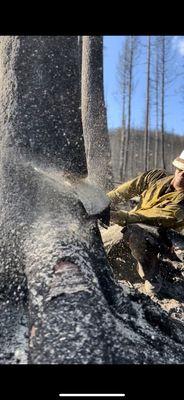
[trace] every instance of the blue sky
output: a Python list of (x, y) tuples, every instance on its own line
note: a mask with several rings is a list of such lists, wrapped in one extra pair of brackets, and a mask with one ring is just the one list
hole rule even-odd
[[(182, 85), (184, 88), (184, 67), (183, 70), (183, 77), (180, 73), (178, 77), (178, 73), (182, 71), (182, 65), (184, 65), (184, 36), (173, 36), (171, 42), (171, 67), (173, 70), (173, 76), (174, 80), (171, 86), (168, 90), (166, 101), (166, 109), (165, 122), (166, 130), (170, 132), (173, 131), (178, 134), (184, 135), (184, 95), (182, 101), (181, 89)], [(124, 36), (104, 36), (104, 76), (105, 98), (107, 108), (108, 120), (108, 125), (109, 129), (121, 126), (121, 104), (118, 94), (117, 71), (118, 58), (123, 44)], [(132, 106), (132, 127), (139, 127), (143, 126), (145, 107), (146, 74), (145, 55), (145, 50), (143, 50), (135, 70), (135, 76), (136, 88), (133, 95)], [(141, 42), (146, 44), (146, 37), (141, 37)], [(154, 123), (154, 117), (152, 117), (152, 123)]]

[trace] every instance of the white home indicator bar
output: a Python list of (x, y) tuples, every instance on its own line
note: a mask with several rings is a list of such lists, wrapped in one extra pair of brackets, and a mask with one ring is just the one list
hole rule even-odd
[(116, 393), (114, 394), (101, 394), (103, 393), (95, 394), (83, 394), (85, 393), (80, 394), (76, 394), (72, 393), (74, 394), (59, 394), (60, 397), (125, 397), (125, 394), (121, 393), (121, 394)]

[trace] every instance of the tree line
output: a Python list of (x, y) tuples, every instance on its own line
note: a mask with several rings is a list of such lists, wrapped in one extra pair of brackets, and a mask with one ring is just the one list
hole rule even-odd
[[(145, 158), (144, 160), (145, 142), (145, 134), (144, 130), (131, 129), (131, 134), (133, 138), (132, 144), (129, 148), (126, 169), (126, 173), (123, 180), (130, 179), (134, 177), (140, 173), (144, 171), (144, 166)], [(121, 168), (121, 164), (122, 156), (121, 152), (122, 128), (120, 128), (109, 132), (111, 147), (112, 166), (113, 170), (114, 180), (115, 185), (122, 181)], [(166, 133), (164, 134), (165, 138), (164, 142), (165, 154), (165, 168), (169, 173), (173, 172), (172, 164), (172, 160), (179, 154), (184, 147), (184, 137), (173, 133)], [(162, 138), (160, 130), (157, 138), (156, 131), (149, 131), (149, 151), (147, 159), (147, 169), (158, 168), (163, 168), (162, 159)], [(155, 151), (157, 155), (157, 157), (155, 161)]]
[[(168, 154), (168, 137), (166, 140), (166, 129), (165, 125), (166, 119), (166, 111), (168, 92), (170, 85), (176, 82), (177, 74), (173, 69), (172, 50), (172, 37), (164, 36), (146, 36), (146, 43), (138, 36), (125, 36), (117, 68), (118, 87), (121, 100), (122, 114), (122, 123), (119, 144), (120, 149), (118, 170), (120, 179), (123, 180), (133, 172), (134, 168), (128, 161), (132, 156), (138, 137), (140, 138), (141, 158), (140, 163), (141, 169), (146, 171), (150, 165), (150, 154), (151, 152), (154, 167), (159, 166), (166, 169)], [(132, 129), (132, 117), (134, 113), (132, 102), (134, 92), (136, 88), (135, 80), (136, 76), (136, 68), (140, 61), (140, 55), (145, 68), (145, 84), (146, 88), (145, 93), (144, 122), (144, 134), (142, 133), (136, 137), (135, 129)]]

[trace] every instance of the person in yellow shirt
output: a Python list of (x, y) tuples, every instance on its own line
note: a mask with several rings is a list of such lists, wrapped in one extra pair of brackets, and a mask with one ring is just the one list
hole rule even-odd
[[(158, 169), (151, 170), (143, 173), (136, 178), (122, 184), (118, 187), (107, 194), (111, 202), (111, 221), (123, 227), (122, 231), (124, 239), (128, 245), (133, 256), (137, 261), (137, 271), (146, 284), (149, 283), (151, 290), (157, 291), (161, 288), (161, 283), (158, 259), (158, 255), (165, 247), (170, 253), (171, 259), (177, 257), (172, 250), (172, 244), (167, 235), (168, 229), (173, 229), (177, 231), (184, 229), (184, 151), (172, 162), (176, 169), (174, 175), (168, 175), (166, 171)], [(139, 202), (132, 211), (116, 210), (117, 204), (128, 200), (137, 195), (141, 196)], [(149, 227), (155, 227), (149, 234)]]

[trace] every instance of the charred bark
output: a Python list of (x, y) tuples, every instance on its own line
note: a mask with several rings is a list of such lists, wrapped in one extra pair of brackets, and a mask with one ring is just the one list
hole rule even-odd
[(77, 43), (77, 37), (61, 36), (11, 36), (1, 38), (1, 117), (0, 124), (2, 141), (21, 155), (26, 157), (26, 161), (33, 161), (55, 167), (73, 173), (86, 176), (87, 171), (83, 140), (80, 107), (80, 93), (79, 70)]
[(89, 178), (94, 181), (97, 185), (103, 189), (108, 190), (112, 188), (112, 176), (111, 163), (110, 144), (108, 134), (106, 109), (104, 100), (103, 79), (103, 36), (83, 36), (83, 43), (82, 66), (82, 117), (85, 143)]

